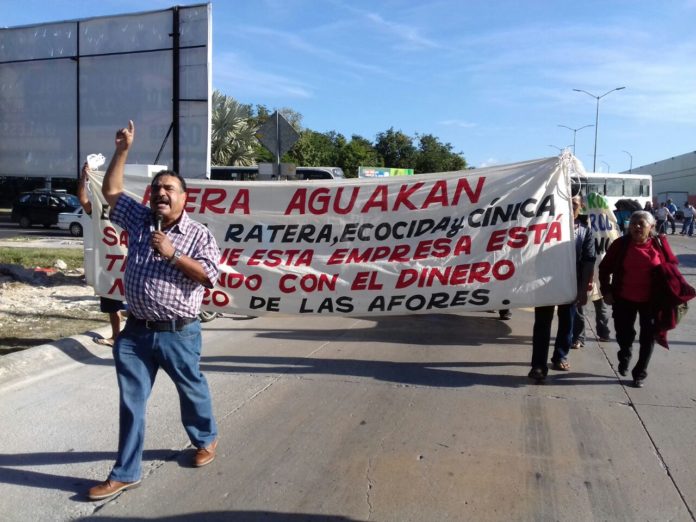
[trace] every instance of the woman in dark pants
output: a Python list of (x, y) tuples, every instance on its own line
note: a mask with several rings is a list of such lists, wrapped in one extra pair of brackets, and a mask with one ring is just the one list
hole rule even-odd
[[(660, 235), (659, 240), (655, 232), (655, 218), (647, 211), (638, 211), (631, 214), (628, 235), (613, 241), (599, 267), (600, 288), (606, 304), (612, 305), (616, 336), (619, 345), (618, 360), (618, 372), (623, 376), (627, 375), (632, 352), (632, 345), (636, 335), (634, 324), (638, 315), (640, 328), (639, 341), (640, 347), (638, 360), (632, 371), (634, 387), (642, 387), (647, 375), (647, 368), (654, 348), (655, 320), (652, 287), (654, 268), (662, 263), (676, 262), (664, 236)], [(660, 247), (660, 241), (664, 244), (666, 248)]]

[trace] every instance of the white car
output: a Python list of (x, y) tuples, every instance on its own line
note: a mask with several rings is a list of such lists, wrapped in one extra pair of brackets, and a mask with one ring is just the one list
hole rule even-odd
[(79, 237), (83, 235), (83, 226), (82, 221), (85, 215), (83, 209), (80, 208), (72, 212), (63, 212), (58, 214), (58, 219), (57, 226), (59, 229), (68, 230), (72, 236)]

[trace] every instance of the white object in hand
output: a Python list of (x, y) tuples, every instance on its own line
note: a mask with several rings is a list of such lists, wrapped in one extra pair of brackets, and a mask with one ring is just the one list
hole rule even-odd
[(101, 154), (89, 154), (86, 159), (90, 170), (98, 170), (105, 162), (105, 157)]

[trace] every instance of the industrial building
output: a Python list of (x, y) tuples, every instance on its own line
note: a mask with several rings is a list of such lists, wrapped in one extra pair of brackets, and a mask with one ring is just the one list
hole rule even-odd
[(630, 173), (638, 173), (651, 174), (653, 178), (653, 185), (654, 203), (660, 203), (665, 201), (670, 197), (676, 205), (681, 208), (687, 199), (692, 205), (696, 206), (696, 150), (688, 153), (635, 168), (631, 169)]

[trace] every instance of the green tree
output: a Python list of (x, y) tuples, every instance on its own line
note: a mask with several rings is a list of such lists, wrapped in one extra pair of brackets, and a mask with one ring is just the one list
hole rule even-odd
[(400, 131), (394, 131), (393, 127), (386, 131), (378, 134), (376, 140), (375, 149), (382, 156), (384, 167), (395, 168), (415, 168), (416, 148), (414, 147), (412, 138)]
[(339, 133), (332, 131), (325, 133), (321, 133), (309, 130), (304, 130), (301, 134), (300, 138), (290, 151), (283, 157), (284, 161), (288, 161), (303, 166), (338, 166), (341, 149), (345, 146), (346, 142), (345, 137)]
[(463, 156), (459, 153), (453, 152), (453, 146), (449, 143), (443, 143), (436, 137), (431, 134), (417, 135), (418, 143), (418, 148), (416, 156), (415, 169), (415, 173), (442, 172), (466, 169), (466, 162)]
[(358, 135), (353, 135), (350, 141), (341, 148), (337, 166), (341, 167), (347, 177), (358, 177), (358, 167), (363, 166), (380, 167), (384, 166), (384, 161), (371, 142), (367, 139)]
[(254, 163), (255, 157), (255, 148), (258, 141), (255, 136), (256, 128), (251, 119), (250, 107), (239, 103), (233, 98), (225, 95), (216, 90), (213, 92), (212, 105), (211, 158), (212, 165), (250, 165)]

